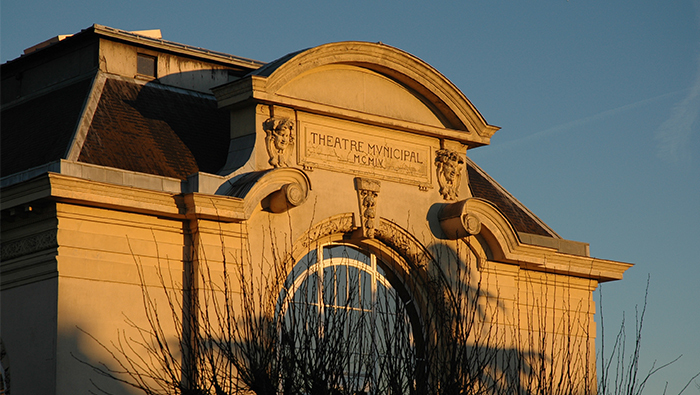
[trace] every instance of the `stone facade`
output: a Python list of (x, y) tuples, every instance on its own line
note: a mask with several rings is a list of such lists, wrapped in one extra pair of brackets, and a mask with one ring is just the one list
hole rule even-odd
[[(526, 363), (559, 372), (566, 368), (562, 360), (545, 358), (564, 349), (578, 363), (581, 388), (595, 388), (595, 333), (593, 291), (600, 282), (621, 279), (629, 264), (590, 257), (587, 244), (564, 240), (468, 159), (468, 149), (486, 145), (498, 128), (488, 124), (466, 97), (445, 77), (415, 56), (383, 44), (348, 42), (328, 44), (291, 54), (267, 64), (209, 52), (96, 25), (72, 37), (3, 65), (3, 150), (21, 149), (30, 158), (32, 142), (49, 136), (48, 125), (20, 121), (43, 115), (37, 101), (77, 100), (82, 104), (62, 136), (55, 132), (56, 155), (47, 147), (43, 159), (16, 157), (9, 172), (2, 175), (2, 341), (8, 354), (12, 393), (84, 393), (92, 389), (91, 379), (113, 393), (129, 393), (132, 389), (98, 375), (86, 364), (112, 363), (109, 353), (98, 345), (139, 334), (135, 327), (149, 327), (143, 300), (154, 300), (162, 317), (169, 317), (167, 291), (185, 307), (191, 302), (179, 288), (215, 289), (223, 272), (245, 266), (259, 279), (278, 270), (282, 261), (300, 262), (311, 252), (329, 246), (349, 246), (367, 254), (392, 285), (413, 299), (415, 344), (429, 342), (435, 294), (417, 277), (429, 275), (444, 279), (456, 296), (461, 288), (478, 291), (480, 334), (508, 334), (496, 343), (485, 344), (479, 335), (469, 340), (474, 346), (499, 347), (498, 352), (532, 356)], [(156, 59), (155, 76), (140, 76), (136, 68), (139, 53)], [(162, 329), (175, 344), (176, 323), (165, 318)], [(472, 284), (457, 284), (466, 271)], [(207, 128), (191, 132), (205, 121)]]

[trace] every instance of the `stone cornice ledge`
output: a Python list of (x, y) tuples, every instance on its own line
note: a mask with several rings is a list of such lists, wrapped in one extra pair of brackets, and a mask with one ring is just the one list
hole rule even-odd
[(622, 279), (624, 272), (634, 265), (628, 263), (602, 259), (561, 253), (552, 248), (535, 246), (521, 244), (506, 253), (506, 262), (518, 264), (523, 269), (527, 269), (546, 272), (564, 274), (585, 278), (594, 279), (600, 282), (603, 282)]
[(576, 243), (554, 238), (553, 242), (560, 241), (559, 246), (548, 246), (527, 244), (515, 230), (512, 225), (500, 211), (488, 201), (477, 198), (472, 198), (467, 201), (466, 212), (475, 215), (481, 222), (481, 233), (492, 251), (496, 261), (506, 263), (517, 264), (523, 269), (564, 274), (596, 280), (602, 282), (622, 279), (625, 271), (630, 268), (633, 264), (595, 258), (566, 251), (561, 244)]
[(244, 220), (244, 201), (238, 198), (195, 193), (185, 194), (164, 192), (105, 183), (49, 172), (29, 180), (4, 188), (2, 192), (1, 209), (3, 210), (31, 203), (41, 199), (115, 210), (152, 215), (181, 220), (192, 218), (212, 219), (227, 222), (235, 222)]
[(245, 205), (243, 199), (237, 198), (197, 193), (190, 193), (183, 196), (186, 213), (187, 218), (193, 218), (215, 220), (225, 222), (238, 222), (246, 219), (245, 210)]

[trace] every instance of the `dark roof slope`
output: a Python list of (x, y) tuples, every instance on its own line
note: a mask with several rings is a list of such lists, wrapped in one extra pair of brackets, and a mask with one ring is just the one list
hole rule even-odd
[(1, 120), (1, 159), (0, 172), (3, 177), (9, 175), (64, 158), (77, 126), (83, 107), (91, 86), (92, 79), (86, 79), (50, 92), (46, 94), (3, 109)]
[(229, 142), (229, 120), (227, 112), (218, 110), (215, 99), (199, 94), (168, 88), (155, 84), (143, 85), (122, 80), (107, 79), (89, 131), (79, 157), (79, 161), (93, 164), (182, 179), (199, 171), (215, 173), (225, 164)]
[(523, 209), (514, 201), (515, 199), (506, 192), (492, 179), (482, 171), (471, 161), (467, 161), (467, 165), (470, 188), (474, 197), (482, 198), (494, 204), (513, 225), (516, 231), (551, 237), (555, 236), (539, 223), (541, 222), (536, 220), (533, 214)]
[(273, 61), (263, 65), (259, 68), (250, 72), (249, 75), (255, 75), (259, 76), (268, 77), (282, 65), (295, 56), (311, 48), (307, 48), (302, 50), (296, 51), (283, 56)]

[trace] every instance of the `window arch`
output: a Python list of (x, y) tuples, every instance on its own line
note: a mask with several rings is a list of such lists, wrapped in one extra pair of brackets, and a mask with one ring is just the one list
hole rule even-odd
[[(347, 243), (329, 243), (316, 246), (298, 261), (289, 276), (280, 301), (281, 335), (289, 361), (284, 362), (289, 366), (294, 366), (300, 392), (313, 392), (313, 385), (326, 385), (331, 389), (341, 389), (354, 393), (382, 393), (389, 392), (408, 393), (414, 382), (416, 367), (416, 345), (420, 331), (415, 323), (417, 315), (410, 297), (399, 277), (393, 272), (390, 264), (371, 251)], [(315, 374), (320, 383), (314, 383), (312, 378), (304, 378)]]

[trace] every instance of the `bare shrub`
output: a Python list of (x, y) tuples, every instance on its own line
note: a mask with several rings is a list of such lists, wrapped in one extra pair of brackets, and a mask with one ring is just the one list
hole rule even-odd
[[(230, 394), (566, 394), (641, 394), (649, 377), (672, 362), (639, 374), (639, 355), (646, 302), (636, 318), (635, 345), (632, 354), (626, 356), (624, 320), (608, 356), (603, 342), (600, 371), (596, 380), (590, 322), (576, 317), (590, 315), (591, 303), (573, 305), (568, 284), (549, 284), (547, 275), (542, 277), (543, 286), (517, 290), (526, 300), (516, 301), (510, 315), (502, 302), (497, 280), (481, 269), (465, 243), (456, 243), (457, 248), (438, 246), (431, 253), (426, 264), (412, 264), (410, 274), (395, 271), (377, 255), (370, 272), (352, 262), (363, 259), (361, 246), (344, 241), (331, 247), (313, 246), (303, 258), (295, 262), (287, 247), (270, 236), (268, 253), (256, 258), (244, 247), (239, 256), (226, 255), (222, 236), (221, 264), (212, 265), (204, 256), (192, 260), (180, 282), (158, 270), (159, 289), (149, 289), (144, 279), (143, 266), (135, 256), (141, 287), (146, 326), (139, 326), (127, 318), (126, 323), (139, 337), (127, 337), (123, 330), (112, 344), (98, 343), (113, 357), (110, 365), (90, 366), (99, 373), (149, 394), (217, 395)], [(155, 300), (166, 300), (169, 317), (164, 317)], [(164, 329), (163, 320), (171, 320), (177, 330), (168, 334)], [(564, 305), (556, 313), (555, 302), (563, 300)]]

